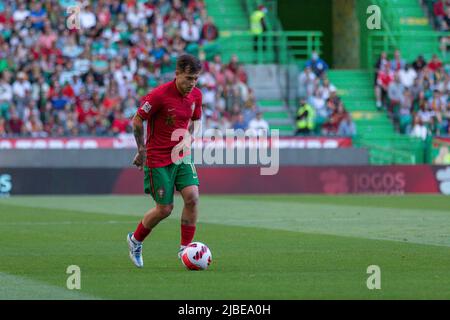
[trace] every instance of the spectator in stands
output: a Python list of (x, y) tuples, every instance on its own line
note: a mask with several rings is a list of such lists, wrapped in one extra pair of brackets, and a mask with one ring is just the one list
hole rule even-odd
[(6, 122), (4, 118), (0, 117), (0, 138), (3, 138), (7, 136), (7, 133)]
[(356, 135), (357, 131), (355, 123), (352, 121), (351, 114), (347, 112), (346, 114), (341, 121), (338, 127), (338, 132), (336, 133), (340, 136), (343, 136), (352, 137)]
[(428, 105), (428, 109), (433, 113), (432, 131), (439, 135), (442, 132), (446, 132), (447, 127), (447, 123), (445, 118), (443, 118), (443, 114), (446, 114), (447, 110), (447, 101), (446, 97), (443, 97), (440, 91), (436, 89), (433, 93), (433, 97), (429, 99)]
[(444, 32), (449, 31), (449, 26), (446, 20), (442, 20), (441, 23), (439, 30), (440, 31)]
[(14, 102), (17, 108), (18, 115), (21, 119), (23, 116), (23, 112), (27, 98), (27, 93), (32, 91), (31, 90), (31, 85), (27, 78), (26, 74), (23, 72), (18, 72), (16, 81), (13, 83), (12, 87), (13, 95)]
[(13, 99), (13, 90), (11, 86), (8, 82), (8, 77), (7, 72), (3, 72), (0, 76), (0, 118), (2, 117), (6, 119), (9, 119), (9, 108), (12, 103)]
[(439, 28), (441, 25), (441, 23), (444, 19), (446, 15), (445, 9), (444, 6), (444, 2), (441, 0), (437, 0), (433, 5), (433, 11), (435, 18), (435, 24), (436, 28)]
[(431, 110), (427, 108), (427, 106), (426, 101), (422, 100), (419, 105), (419, 109), (416, 114), (416, 115), (420, 121), (420, 124), (425, 126), (430, 129), (433, 127), (434, 123), (434, 119), (435, 113)]
[(260, 46), (261, 44), (262, 46), (261, 50), (265, 51), (265, 40), (262, 34), (267, 31), (267, 27), (265, 19), (267, 12), (267, 8), (263, 5), (259, 5), (257, 9), (253, 11), (250, 17), (250, 31), (253, 36), (253, 48), (255, 55), (255, 63), (257, 57), (256, 53), (257, 53)]
[(85, 32), (90, 30), (94, 28), (96, 26), (97, 20), (97, 19), (93, 11), (91, 4), (87, 1), (83, 2), (83, 7), (81, 11), (79, 16), (80, 20), (80, 25), (82, 30), (86, 30)]
[(263, 120), (263, 115), (261, 111), (257, 111), (256, 113), (256, 117), (250, 121), (248, 125), (248, 129), (254, 130), (254, 131), (258, 136), (262, 135), (266, 135), (266, 137), (269, 133), (269, 126), (268, 122), (264, 119)]
[(418, 116), (417, 115), (414, 119), (414, 124), (410, 135), (413, 137), (419, 138), (423, 140), (426, 140), (428, 133), (428, 129), (426, 125), (424, 125), (420, 117)]
[(415, 61), (414, 61), (412, 65), (414, 69), (417, 73), (420, 73), (427, 65), (427, 64), (426, 60), (425, 60), (423, 55), (419, 55)]
[(201, 32), (202, 38), (205, 44), (206, 43), (213, 41), (217, 39), (219, 35), (219, 32), (217, 27), (214, 23), (211, 17), (208, 17), (203, 25)]
[(386, 63), (383, 69), (378, 72), (377, 83), (376, 88), (375, 86), (376, 100), (376, 105), (379, 110), (384, 106), (386, 106), (386, 99), (388, 91), (388, 88), (390, 84), (394, 79), (394, 74), (391, 70), (390, 63)]
[(417, 73), (414, 69), (410, 64), (406, 64), (404, 68), (399, 71), (398, 74), (401, 83), (404, 87), (409, 89), (410, 88), (414, 85), (414, 81), (417, 77)]
[(300, 97), (308, 98), (309, 97), (313, 95), (315, 86), (316, 84), (316, 76), (312, 71), (310, 66), (305, 66), (303, 72), (299, 74), (298, 80), (299, 84), (299, 91), (298, 93)]
[(321, 85), (319, 87), (322, 94), (323, 99), (326, 100), (330, 98), (331, 92), (336, 92), (336, 87), (332, 84), (330, 82), (328, 78), (324, 78)]
[(32, 3), (32, 8), (30, 12), (31, 26), (33, 28), (39, 30), (43, 30), (44, 26), (45, 19), (47, 18), (47, 13), (40, 2), (38, 1), (33, 4)]
[(447, 103), (446, 109), (442, 111), (442, 129), (441, 134), (446, 135), (450, 135), (450, 100), (448, 100)]
[(433, 92), (433, 96), (428, 100), (428, 108), (436, 113), (437, 113), (441, 111), (445, 108), (446, 108), (447, 102), (447, 97), (442, 95), (442, 93), (437, 89), (436, 88)]
[(436, 85), (436, 89), (440, 91), (443, 95), (443, 97), (445, 100), (450, 97), (450, 73), (448, 72), (444, 72), (442, 79)]
[[(243, 111), (242, 112), (242, 113), (244, 117), (244, 122), (246, 123), (250, 123), (250, 121), (256, 117), (256, 113), (258, 112), (258, 108), (257, 108), (256, 104), (250, 104), (246, 106), (245, 106)], [(240, 110), (240, 107), (238, 107), (238, 110)], [(228, 118), (229, 116), (227, 115), (226, 117)]]
[(432, 95), (432, 90), (435, 84), (434, 73), (429, 68), (425, 68), (421, 74), (421, 78), (420, 80), (422, 83), (424, 88), (423, 93), (423, 95), (425, 99), (429, 99)]
[(46, 137), (47, 133), (43, 130), (43, 126), (41, 121), (40, 120), (35, 114), (29, 116), (27, 121), (24, 126), (24, 130), (26, 135), (33, 137)]
[(384, 50), (383, 52), (381, 52), (380, 56), (377, 61), (375, 65), (376, 73), (377, 76), (378, 71), (383, 70), (386, 64), (389, 62), (387, 58), (387, 54)]
[(404, 68), (405, 64), (406, 64), (404, 59), (401, 58), (401, 55), (399, 50), (395, 50), (394, 54), (394, 58), (391, 62), (391, 65), (392, 71), (397, 72)]
[(431, 61), (428, 63), (427, 67), (433, 72), (435, 72), (443, 66), (442, 62), (438, 57), (436, 54), (433, 54)]
[(232, 128), (232, 125), (230, 121), (228, 116), (224, 115), (223, 114), (220, 118), (219, 122), (219, 126), (218, 126), (220, 130), (224, 133), (226, 133), (226, 130)]
[(325, 122), (322, 128), (324, 133), (330, 135), (335, 135), (338, 133), (338, 129), (342, 120), (348, 116), (347, 112), (344, 107), (343, 103), (341, 102), (334, 111), (331, 115), (327, 122)]
[(314, 128), (315, 120), (315, 112), (313, 107), (309, 104), (307, 102), (305, 98), (300, 98), (299, 103), (299, 107), (297, 112), (296, 121), (296, 135), (308, 135), (313, 132)]
[(314, 95), (309, 98), (308, 102), (314, 109), (317, 119), (317, 121), (319, 121), (318, 125), (321, 125), (328, 117), (330, 113), (328, 112), (327, 107), (326, 101), (323, 97), (321, 90), (318, 86), (315, 91)]
[(15, 23), (22, 23), (30, 16), (30, 12), (31, 11), (27, 10), (25, 2), (21, 2), (18, 7), (14, 12), (13, 15), (13, 19)]
[(388, 111), (391, 116), (395, 113), (396, 113), (403, 97), (404, 87), (400, 80), (399, 76), (395, 74), (394, 79), (394, 81), (389, 84), (388, 89), (388, 96), (389, 100)]
[(388, 61), (386, 52), (382, 51), (375, 65), (375, 69), (374, 84), (375, 88), (377, 86), (377, 82), (378, 76), (379, 71), (384, 70), (385, 66), (389, 61)]
[(236, 117), (234, 123), (233, 122), (232, 128), (235, 130), (240, 130), (238, 129), (245, 130), (247, 129), (247, 125), (244, 120), (244, 117), (242, 113), (239, 113)]
[(448, 48), (448, 47), (450, 44), (450, 35), (446, 36), (442, 36), (440, 39), (440, 50), (445, 54), (447, 54)]
[(24, 123), (17, 113), (13, 108), (10, 113), (10, 118), (7, 125), (7, 131), (14, 136), (18, 136), (24, 134), (25, 132), (24, 127)]
[(231, 57), (230, 61), (226, 67), (227, 70), (232, 71), (230, 72), (234, 75), (236, 75), (239, 67), (239, 63), (238, 56), (235, 54), (234, 53)]
[[(446, 15), (445, 14), (444, 20), (446, 23), (447, 27), (449, 27), (450, 27), (450, 3), (448, 0), (447, 3), (445, 11)], [(448, 31), (449, 29), (447, 28), (447, 30), (442, 30), (444, 31)]]
[(412, 117), (414, 105), (414, 98), (411, 91), (406, 88), (403, 93), (403, 96), (401, 100), (399, 110), (394, 115), (394, 123), (396, 127), (400, 133), (409, 133), (411, 129), (410, 126), (412, 122)]
[(111, 128), (114, 134), (118, 134), (123, 133), (130, 132), (130, 120), (126, 118), (125, 117), (122, 112), (118, 111), (116, 111), (114, 115), (114, 120), (113, 120)]
[(324, 60), (320, 58), (318, 53), (314, 50), (312, 53), (311, 59), (306, 62), (306, 67), (310, 67), (316, 76), (320, 78), (328, 69), (328, 65)]
[(183, 20), (181, 23), (181, 36), (184, 41), (188, 44), (193, 43), (197, 43), (200, 39), (200, 30), (198, 26), (196, 25), (192, 16), (188, 16), (187, 20)]
[(134, 6), (129, 6), (127, 9), (126, 20), (130, 25), (133, 29), (139, 28), (141, 26), (145, 24), (146, 20), (146, 16), (144, 11), (138, 11), (138, 8)]

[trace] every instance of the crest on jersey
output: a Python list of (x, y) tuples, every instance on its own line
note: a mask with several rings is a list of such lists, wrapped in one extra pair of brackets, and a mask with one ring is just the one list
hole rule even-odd
[(157, 192), (160, 199), (162, 199), (164, 196), (165, 192), (164, 187), (163, 189), (162, 187), (158, 189)]
[(167, 114), (166, 121), (166, 125), (170, 126), (174, 126), (175, 124), (176, 119), (176, 115), (175, 114), (171, 115), (172, 114)]
[(148, 101), (142, 106), (142, 110), (146, 112), (147, 113), (149, 113), (152, 107)]
[(193, 102), (193, 105), (192, 103), (191, 108), (192, 112), (194, 112), (195, 108), (195, 102)]

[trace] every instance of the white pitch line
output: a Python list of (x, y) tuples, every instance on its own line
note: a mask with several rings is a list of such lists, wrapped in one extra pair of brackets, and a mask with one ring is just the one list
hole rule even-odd
[(12, 222), (0, 223), (0, 226), (6, 226), (17, 225), (21, 226), (28, 225), (34, 226), (32, 225), (73, 225), (77, 224), (84, 225), (99, 224), (103, 225), (110, 224), (125, 224), (136, 223), (136, 221), (135, 220), (131, 221), (115, 221), (111, 220), (113, 221), (65, 221), (53, 222), (49, 221), (39, 222)]

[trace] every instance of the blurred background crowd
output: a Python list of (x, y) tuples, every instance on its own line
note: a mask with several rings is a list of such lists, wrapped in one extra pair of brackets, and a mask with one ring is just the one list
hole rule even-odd
[(197, 54), (203, 62), (203, 69), (198, 86), (204, 94), (204, 126), (225, 128), (234, 127), (248, 127), (252, 119), (258, 119), (255, 98), (247, 83), (247, 75), (235, 56), (225, 63), (218, 54), (208, 61), (202, 48), (216, 40), (220, 32), (207, 14), (203, 0), (125, 0), (104, 0), (79, 2), (78, 11), (71, 10), (76, 1), (64, 0), (31, 1), (27, 0), (7, 1), (0, 2), (0, 137), (21, 136), (41, 137), (54, 136), (110, 136), (131, 131), (130, 119), (134, 114), (141, 98), (157, 85), (173, 79), (177, 57), (184, 52)]

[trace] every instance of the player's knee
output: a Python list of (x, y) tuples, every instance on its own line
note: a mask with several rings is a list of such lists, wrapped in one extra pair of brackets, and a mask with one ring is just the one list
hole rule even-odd
[(196, 207), (198, 206), (199, 198), (197, 194), (194, 194), (190, 196), (185, 200), (185, 205), (186, 207), (191, 209)]
[(159, 213), (162, 219), (167, 218), (171, 213), (174, 207), (173, 205), (162, 205), (164, 206), (159, 206)]

